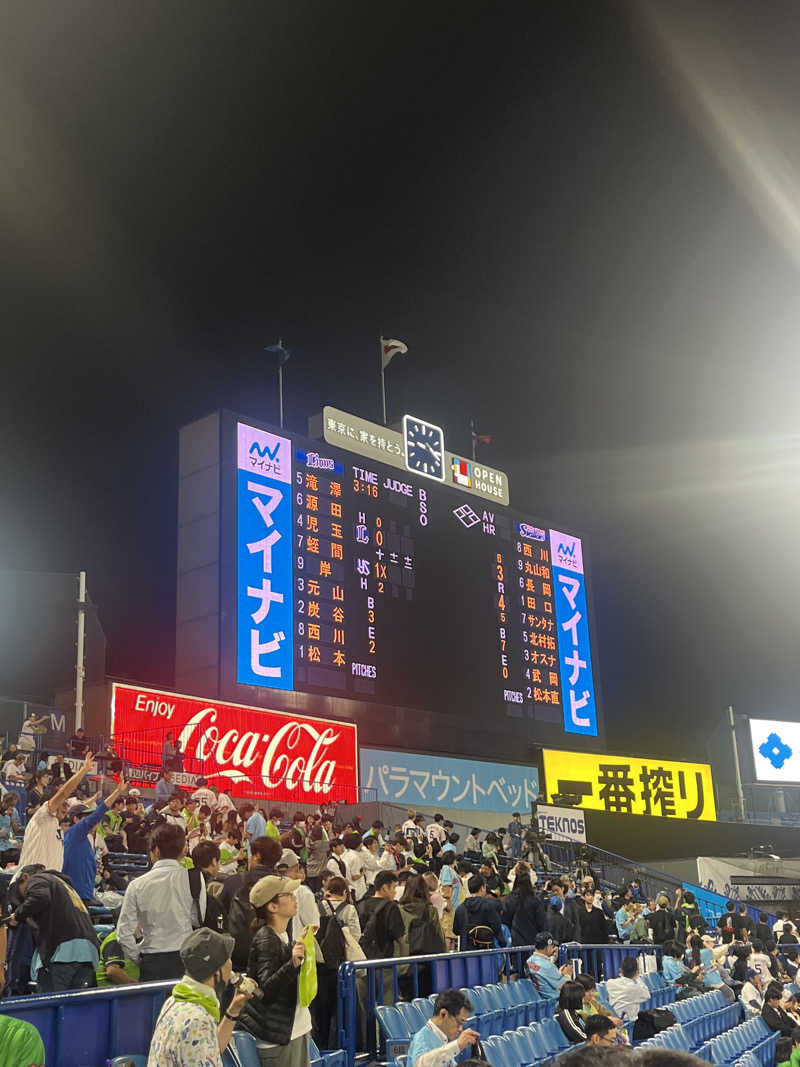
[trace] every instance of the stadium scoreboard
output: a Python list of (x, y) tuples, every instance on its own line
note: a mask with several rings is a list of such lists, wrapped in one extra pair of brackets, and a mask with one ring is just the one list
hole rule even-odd
[(227, 459), (235, 516), (235, 599), (229, 631), (235, 684), (426, 710), (535, 719), (565, 733), (597, 736), (599, 715), (595, 690), (593, 642), (583, 544), (579, 538), (511, 508), (506, 474), (446, 449), (443, 430), (423, 418), (406, 414), (398, 431), (327, 407), (317, 441), (231, 416), (223, 423), (223, 465)]

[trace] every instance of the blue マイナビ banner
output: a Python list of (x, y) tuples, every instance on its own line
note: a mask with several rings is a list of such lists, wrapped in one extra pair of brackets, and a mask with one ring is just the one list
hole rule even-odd
[(362, 788), (376, 790), (378, 802), (394, 803), (413, 808), (419, 806), (512, 813), (530, 814), (530, 806), (539, 794), (539, 781), (537, 768), (427, 755), (363, 748), (359, 751)]
[(551, 529), (550, 534), (551, 559), (553, 567), (553, 591), (555, 602), (565, 732), (593, 736), (598, 735), (597, 714), (592, 666), (581, 539)]
[(237, 427), (237, 633), (236, 679), (237, 683), (291, 691), (294, 686), (293, 621), (293, 597), (292, 452), (290, 439), (239, 423)]

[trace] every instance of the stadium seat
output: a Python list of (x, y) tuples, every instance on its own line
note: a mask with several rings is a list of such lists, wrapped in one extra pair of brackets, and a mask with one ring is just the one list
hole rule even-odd
[(419, 1009), (425, 1021), (432, 1018), (433, 1012), (433, 1002), (428, 998), (419, 997), (413, 1000), (412, 1004)]
[(529, 1033), (525, 1027), (508, 1032), (505, 1036), (508, 1041), (514, 1065), (526, 1065), (535, 1063), (539, 1058), (534, 1048)]
[(556, 1055), (569, 1047), (570, 1043), (557, 1021), (553, 1018), (548, 1018), (539, 1023), (539, 1029), (545, 1043), (547, 1055), (552, 1056)]
[(423, 1014), (421, 1009), (413, 1002), (401, 1002), (396, 1003), (396, 1006), (403, 1018), (407, 1026), (409, 1034), (413, 1036), (416, 1032), (424, 1026), (428, 1017)]
[(493, 1007), (483, 987), (477, 986), (472, 989), (465, 988), (461, 991), (469, 998), (473, 1005), (477, 1022), (477, 1029), (483, 1039), (492, 1036), (499, 1036), (503, 1031), (503, 1020), (504, 1012), (500, 1009)]
[(484, 1044), (489, 1060), (493, 1067), (519, 1067), (519, 1065), (507, 1037), (498, 1035), (494, 1035), (486, 1039)]
[(236, 1058), (231, 1062), (237, 1067), (260, 1067), (260, 1058), (256, 1044), (256, 1039), (250, 1034), (242, 1030), (234, 1030), (227, 1051), (232, 1052)]
[(318, 1063), (326, 1067), (344, 1067), (346, 1060), (346, 1055), (344, 1050), (320, 1051), (313, 1040), (314, 1039), (310, 1039), (309, 1048), (311, 1064)]
[(385, 1052), (384, 1060), (390, 1060), (407, 1053), (411, 1037), (406, 1021), (396, 1006), (380, 1005), (375, 1008)]

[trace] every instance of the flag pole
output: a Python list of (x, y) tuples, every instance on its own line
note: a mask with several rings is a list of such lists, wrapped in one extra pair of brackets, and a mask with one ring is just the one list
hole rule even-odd
[(384, 340), (381, 334), (379, 340), (379, 354), (380, 372), (381, 390), (382, 412), (382, 424), (386, 426), (387, 420), (386, 395), (385, 380), (384, 355), (383, 350)]

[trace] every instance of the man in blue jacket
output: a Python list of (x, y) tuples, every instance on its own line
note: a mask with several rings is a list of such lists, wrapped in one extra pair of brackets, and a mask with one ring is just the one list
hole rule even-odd
[(125, 779), (120, 775), (120, 780), (115, 790), (104, 800), (99, 802), (94, 811), (89, 812), (85, 807), (79, 806), (68, 811), (67, 818), (73, 822), (66, 832), (64, 839), (64, 852), (63, 873), (68, 876), (78, 896), (87, 904), (93, 903), (94, 899), (97, 864), (95, 850), (88, 836), (100, 823), (113, 803), (126, 787)]

